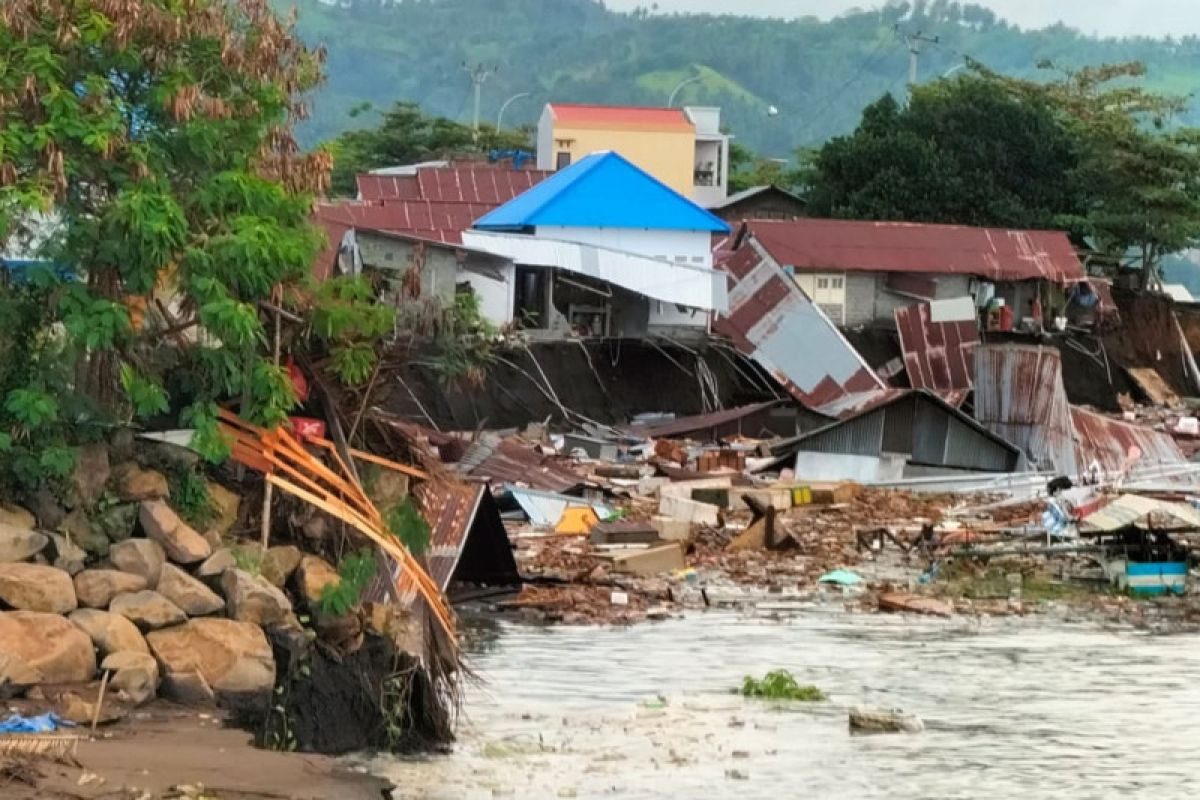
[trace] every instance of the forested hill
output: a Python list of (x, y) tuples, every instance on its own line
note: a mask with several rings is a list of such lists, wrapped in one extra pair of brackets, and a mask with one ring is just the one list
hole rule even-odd
[[(909, 54), (896, 29), (940, 37), (940, 43), (927, 45), (919, 63), (923, 80), (940, 75), (970, 56), (1001, 72), (1029, 75), (1043, 59), (1069, 66), (1141, 59), (1149, 67), (1148, 85), (1159, 90), (1188, 95), (1200, 87), (1200, 40), (1194, 37), (1178, 41), (1092, 39), (1062, 26), (1023, 32), (981, 7), (941, 1), (894, 4), (880, 11), (853, 13), (829, 22), (807, 19), (788, 21), (732, 16), (629, 14), (610, 12), (597, 0), (341, 0), (334, 5), (321, 0), (278, 0), (281, 6), (298, 5), (301, 33), (309, 43), (326, 45), (328, 82), (314, 100), (313, 116), (301, 133), (308, 144), (326, 139), (348, 128), (371, 124), (371, 117), (351, 119), (350, 110), (368, 100), (379, 108), (401, 99), (419, 102), (427, 112), (467, 121), (471, 112), (471, 83), (462, 62), (500, 67), (483, 87), (482, 119), (494, 121), (501, 102), (519, 91), (532, 95), (512, 103), (505, 115), (506, 127), (533, 122), (545, 101), (664, 105), (672, 88), (690, 74), (703, 77), (680, 92), (678, 103), (720, 105), (728, 127), (744, 143), (769, 156), (788, 156), (797, 146), (814, 144), (854, 127), (865, 104), (888, 91), (903, 92)], [(1185, 122), (1200, 123), (1195, 107)], [(769, 105), (779, 108), (778, 116), (767, 115)]]

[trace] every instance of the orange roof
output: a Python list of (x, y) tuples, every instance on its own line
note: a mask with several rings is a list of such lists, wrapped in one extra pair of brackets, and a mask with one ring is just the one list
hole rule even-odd
[(694, 131), (694, 126), (682, 109), (645, 107), (560, 104), (550, 104), (551, 111), (556, 121), (569, 126), (610, 128), (630, 128), (654, 130)]

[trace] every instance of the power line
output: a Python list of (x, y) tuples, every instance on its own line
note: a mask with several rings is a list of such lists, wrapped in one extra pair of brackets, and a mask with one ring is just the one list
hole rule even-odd
[(844, 99), (843, 92), (863, 76), (870, 69), (877, 65), (885, 47), (890, 44), (894, 46), (899, 41), (895, 38), (899, 28), (894, 28), (892, 37), (879, 39), (873, 49), (860, 65), (856, 72), (828, 96), (822, 106), (816, 111), (809, 114), (809, 125), (805, 135), (811, 132), (813, 123), (820, 118), (836, 103)]

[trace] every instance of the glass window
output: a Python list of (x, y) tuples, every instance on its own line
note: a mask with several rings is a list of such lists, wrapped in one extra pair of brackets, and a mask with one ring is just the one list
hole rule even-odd
[(817, 279), (817, 289), (827, 289), (829, 285), (829, 278), (822, 277)]

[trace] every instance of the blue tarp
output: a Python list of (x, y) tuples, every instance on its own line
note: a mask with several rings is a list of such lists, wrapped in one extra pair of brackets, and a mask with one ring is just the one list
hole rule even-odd
[(19, 714), (13, 714), (0, 722), (0, 734), (33, 733), (49, 733), (65, 727), (73, 727), (73, 723), (62, 719), (52, 712), (48, 712), (39, 716), (26, 717)]

